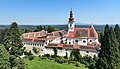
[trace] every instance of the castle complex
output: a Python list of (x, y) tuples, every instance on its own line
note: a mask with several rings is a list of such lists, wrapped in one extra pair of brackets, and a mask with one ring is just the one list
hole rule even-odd
[(33, 47), (35, 47), (39, 49), (39, 55), (43, 55), (47, 54), (54, 55), (54, 49), (57, 49), (57, 55), (60, 56), (65, 56), (67, 52), (69, 58), (72, 49), (78, 49), (80, 53), (82, 56), (86, 56), (86, 55), (94, 57), (92, 56), (96, 55), (97, 56), (99, 52), (100, 46), (101, 45), (98, 40), (98, 35), (95, 29), (92, 24), (89, 28), (76, 28), (75, 26), (73, 14), (71, 9), (70, 13), (70, 17), (68, 23), (68, 29), (67, 33), (65, 30), (54, 31), (50, 33), (46, 33), (48, 32), (43, 30), (42, 31), (36, 32), (31, 32), (22, 34), (21, 38), (23, 42), (24, 46), (27, 51), (32, 50)]

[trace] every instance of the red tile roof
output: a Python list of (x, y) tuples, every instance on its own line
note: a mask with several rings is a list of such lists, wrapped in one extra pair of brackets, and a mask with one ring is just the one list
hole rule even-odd
[(48, 47), (55, 47), (66, 48), (70, 48), (83, 50), (96, 50), (100, 48), (100, 46), (92, 46), (88, 45), (90, 46), (77, 45), (65, 44), (60, 44), (54, 43), (50, 43), (49, 42)]
[(21, 35), (21, 39), (24, 41), (28, 41), (29, 39), (29, 42), (35, 42), (39, 40), (45, 40), (43, 41), (47, 40), (51, 40), (56, 38), (60, 38), (67, 35), (67, 32), (63, 30), (57, 31), (55, 31), (51, 33), (47, 33), (47, 32), (43, 30), (38, 32), (33, 32), (25, 33)]
[(89, 27), (91, 28), (74, 28), (74, 31), (73, 32), (69, 31), (68, 32), (68, 38), (98, 38), (98, 35), (94, 27), (92, 26)]

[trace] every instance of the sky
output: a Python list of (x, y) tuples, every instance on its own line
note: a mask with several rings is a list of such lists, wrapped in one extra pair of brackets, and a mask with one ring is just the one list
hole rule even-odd
[(8, 25), (12, 23), (14, 21), (18, 23), (20, 25), (43, 25), (63, 24), (67, 24), (68, 22), (68, 21), (70, 10), (72, 7), (74, 17), (75, 19), (75, 23), (86, 24), (120, 24), (120, 0), (0, 0), (0, 25)]

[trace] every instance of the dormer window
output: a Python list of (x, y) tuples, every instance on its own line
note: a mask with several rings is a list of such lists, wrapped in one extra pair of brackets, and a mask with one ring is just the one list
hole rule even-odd
[(83, 42), (84, 43), (86, 43), (85, 39)]
[(74, 40), (77, 42), (78, 42), (78, 40)]
[(89, 41), (92, 42), (92, 40)]

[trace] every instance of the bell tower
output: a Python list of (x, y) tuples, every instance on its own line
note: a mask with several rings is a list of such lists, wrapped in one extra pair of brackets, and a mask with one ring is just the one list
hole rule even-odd
[(72, 8), (70, 12), (70, 17), (68, 23), (68, 31), (69, 31), (73, 32), (74, 30), (74, 26), (75, 28), (74, 24), (74, 20), (72, 10)]

